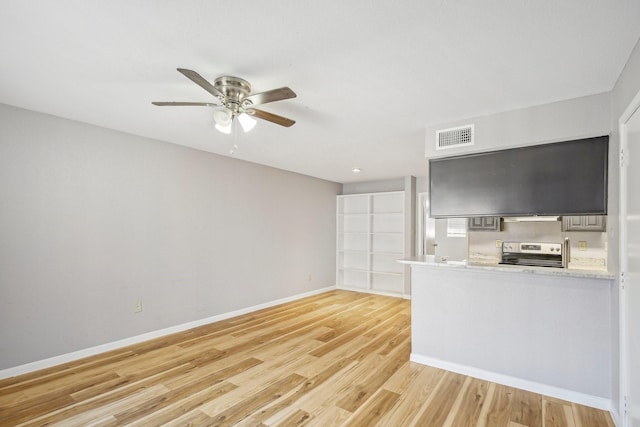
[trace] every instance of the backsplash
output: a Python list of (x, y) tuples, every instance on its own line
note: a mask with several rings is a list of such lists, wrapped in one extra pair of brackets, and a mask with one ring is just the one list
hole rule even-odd
[[(503, 223), (500, 232), (480, 231), (468, 231), (468, 259), (470, 263), (481, 264), (498, 264), (501, 256), (501, 248), (496, 241), (539, 242), (562, 243), (565, 237), (569, 238), (570, 249), (569, 254), (569, 268), (595, 270), (606, 270), (607, 248), (607, 232), (562, 232), (562, 225), (560, 221), (552, 222), (525, 222)], [(580, 242), (585, 242), (581, 247)]]

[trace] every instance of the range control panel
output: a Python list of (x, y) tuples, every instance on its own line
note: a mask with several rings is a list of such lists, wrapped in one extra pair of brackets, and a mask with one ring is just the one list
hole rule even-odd
[(559, 243), (542, 243), (508, 242), (502, 242), (502, 253), (540, 254), (561, 255), (562, 253), (563, 244)]

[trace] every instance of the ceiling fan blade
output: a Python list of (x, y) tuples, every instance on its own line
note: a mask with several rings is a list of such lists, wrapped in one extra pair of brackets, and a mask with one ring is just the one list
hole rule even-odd
[(280, 88), (271, 90), (264, 92), (253, 94), (245, 97), (244, 100), (249, 100), (252, 105), (265, 104), (271, 102), (287, 99), (294, 98), (297, 96), (290, 88), (286, 87), (282, 87)]
[(195, 102), (152, 102), (153, 105), (160, 106), (218, 106), (218, 104), (211, 103)]
[(195, 71), (181, 68), (177, 68), (177, 70), (198, 85), (214, 96), (220, 99), (224, 99), (224, 95), (218, 90), (210, 83)]
[(266, 120), (285, 127), (289, 127), (296, 123), (295, 121), (282, 116), (281, 116), (261, 110), (252, 108), (250, 109), (246, 109), (245, 112), (250, 115), (261, 119)]

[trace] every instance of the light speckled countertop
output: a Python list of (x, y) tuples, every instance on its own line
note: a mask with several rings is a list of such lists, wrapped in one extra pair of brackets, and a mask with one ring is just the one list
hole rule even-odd
[(503, 272), (533, 274), (574, 277), (612, 280), (616, 278), (615, 274), (610, 272), (595, 270), (576, 270), (563, 268), (524, 266), (517, 266), (497, 264), (470, 264), (465, 261), (445, 261), (438, 257), (430, 255), (424, 256), (416, 256), (398, 260), (400, 263), (419, 266), (427, 266), (445, 268)]

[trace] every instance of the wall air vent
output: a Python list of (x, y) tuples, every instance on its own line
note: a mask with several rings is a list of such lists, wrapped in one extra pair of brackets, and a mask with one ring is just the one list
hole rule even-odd
[(458, 127), (440, 130), (436, 132), (436, 150), (448, 149), (466, 146), (474, 145), (474, 125), (472, 124)]

